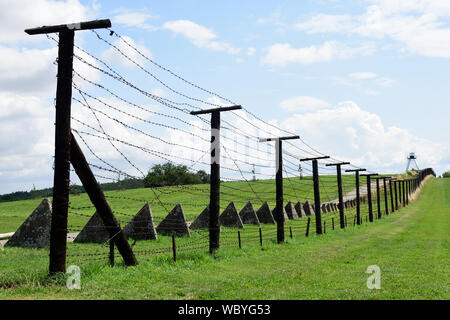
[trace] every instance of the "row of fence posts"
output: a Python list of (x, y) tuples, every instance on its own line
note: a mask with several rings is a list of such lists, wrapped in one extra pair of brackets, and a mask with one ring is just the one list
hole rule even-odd
[[(385, 215), (389, 215), (387, 191), (388, 190), (387, 181), (389, 182), (389, 189), (391, 209), (391, 213), (408, 204), (410, 195), (414, 193), (426, 176), (435, 173), (430, 169), (423, 169), (417, 176), (413, 178), (397, 180), (390, 177), (376, 177), (377, 213), (376, 219), (382, 219), (382, 214), (380, 200), (380, 180), (383, 180), (384, 198), (385, 205), (384, 210)], [(338, 206), (339, 210), (340, 225), (342, 229), (348, 226), (347, 219), (345, 212), (342, 193), (341, 165), (348, 164), (343, 162), (336, 164), (326, 164), (331, 166), (333, 165), (337, 167), (338, 190), (339, 198), (339, 202)], [(365, 169), (350, 169), (345, 172), (355, 172), (356, 200), (356, 214), (353, 220), (353, 226), (362, 224), (360, 212), (360, 190), (359, 182), (360, 176), (359, 172), (367, 170)], [(371, 177), (379, 175), (375, 173), (373, 174), (364, 174), (367, 179), (367, 193), (368, 209), (369, 213), (366, 217), (366, 222), (373, 222), (374, 215), (373, 214), (372, 202)], [(315, 201), (316, 234), (326, 233), (326, 220), (322, 226), (320, 206)], [(114, 267), (114, 242), (112, 238), (109, 243), (110, 251), (109, 256), (110, 266)], [(172, 234), (172, 243), (173, 261), (177, 261), (176, 237)], [(318, 175), (313, 179), (316, 186), (317, 184), (317, 191), (314, 187), (315, 194), (320, 192), (319, 186), (318, 174), (314, 169), (312, 173)], [(308, 237), (310, 232), (311, 217), (308, 217), (305, 236)], [(263, 246), (263, 239), (262, 228), (259, 228), (259, 238), (260, 246)], [(238, 231), (238, 246), (242, 250), (242, 244), (241, 231)], [(289, 227), (289, 236), (293, 239), (293, 234), (292, 227)], [(279, 232), (280, 228), (277, 226), (277, 240), (280, 244)], [(332, 216), (332, 230), (335, 230), (335, 220)], [(283, 222), (281, 235), (284, 242), (284, 224)], [(313, 159), (313, 163), (317, 161), (317, 159)], [(301, 159), (304, 161), (312, 159)]]
[[(24, 30), (31, 35), (59, 32), (58, 51), (58, 67), (56, 96), (55, 143), (55, 160), (52, 209), (53, 209), (50, 236), (49, 274), (54, 274), (66, 271), (66, 251), (70, 172), (70, 164), (72, 164), (86, 191), (111, 236), (109, 260), (111, 265), (114, 265), (114, 246), (116, 246), (126, 265), (131, 266), (138, 264), (133, 252), (111, 209), (71, 131), (71, 109), (72, 87), (73, 55), (75, 31), (112, 27), (109, 19), (71, 24), (40, 27)], [(240, 105), (191, 112), (192, 115), (211, 114), (211, 142), (210, 203), (209, 247), (211, 253), (218, 249), (220, 244), (220, 228), (219, 221), (220, 199), (220, 116), (221, 112), (243, 109)], [(275, 219), (277, 223), (277, 239), (280, 244), (284, 241), (283, 197), (282, 178), (282, 140), (293, 139), (298, 139), (298, 136), (263, 139), (260, 141), (276, 141), (277, 172), (276, 177), (276, 202)], [(397, 200), (403, 196), (403, 207), (409, 201), (405, 194), (410, 194), (428, 174), (434, 174), (430, 168), (420, 171), (417, 178), (406, 180), (394, 181), (395, 203), (395, 208), (399, 209)], [(325, 156), (316, 158), (300, 159), (302, 161), (312, 161), (313, 168), (316, 233), (321, 235), (322, 231), (318, 168), (317, 160), (330, 157)], [(340, 222), (341, 229), (346, 226), (342, 197), (342, 186), (340, 169), (341, 165), (337, 165), (338, 175)], [(373, 221), (371, 202), (369, 200), (369, 220)], [(176, 241), (173, 237), (174, 259), (176, 261)], [(367, 175), (368, 186), (370, 190), (370, 176)], [(310, 219), (309, 218), (307, 234), (309, 234)], [(380, 208), (378, 208), (378, 216), (381, 217)], [(377, 191), (379, 196), (379, 188), (377, 179)], [(359, 195), (357, 201), (359, 209)]]

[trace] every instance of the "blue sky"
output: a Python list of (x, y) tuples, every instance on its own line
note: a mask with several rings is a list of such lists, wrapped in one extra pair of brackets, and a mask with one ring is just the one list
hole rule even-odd
[[(7, 142), (0, 146), (0, 193), (30, 189), (34, 183), (37, 187), (51, 186), (51, 168), (43, 170), (51, 161), (53, 116), (51, 104), (55, 91), (54, 45), (43, 36), (31, 38), (22, 32), (26, 27), (94, 19), (110, 18), (115, 31), (128, 38), (153, 59), (192, 81), (227, 97), (263, 118), (300, 135), (315, 148), (373, 171), (396, 173), (405, 169), (407, 152), (417, 152), (419, 167), (433, 167), (440, 173), (450, 169), (450, 142), (448, 92), (450, 65), (450, 4), (444, 0), (367, 0), (353, 1), (325, 0), (291, 1), (66, 1), (37, 0), (30, 6), (28, 1), (6, 1), (0, 11), (0, 24), (11, 32), (0, 37), (0, 54), (7, 63), (0, 67), (0, 95), (4, 95), (0, 107), (0, 119)], [(170, 93), (139, 70), (128, 65), (89, 32), (78, 32), (77, 44), (102, 58), (148, 90), (171, 98)], [(138, 103), (145, 103), (145, 99), (128, 94)], [(198, 94), (191, 88), (180, 86), (190, 94)], [(101, 76), (91, 73), (92, 78), (105, 81)], [(28, 128), (18, 135), (13, 129)], [(18, 59), (22, 54), (30, 66)], [(31, 110), (17, 104), (35, 106)], [(179, 85), (169, 78), (164, 78), (172, 84)], [(109, 35), (104, 31), (98, 31), (102, 35)]]

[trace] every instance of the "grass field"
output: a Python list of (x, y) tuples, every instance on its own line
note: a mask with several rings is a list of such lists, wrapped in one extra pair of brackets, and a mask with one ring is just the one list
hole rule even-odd
[[(147, 189), (147, 188), (105, 192), (108, 201), (117, 218), (124, 225), (139, 211), (146, 202), (150, 203), (153, 216), (156, 222), (160, 222), (177, 203), (182, 203), (187, 221), (193, 221), (203, 210), (209, 202), (209, 185), (192, 185), (190, 186), (179, 186)], [(238, 181), (236, 182), (222, 182), (221, 206), (224, 210), (230, 201), (234, 201), (238, 211), (250, 200), (254, 205), (256, 211), (265, 200), (273, 210), (275, 203), (275, 180), (262, 180), (253, 182)], [(0, 233), (14, 232), (31, 213), (43, 199), (35, 199), (0, 203)], [(69, 218), (69, 223), (72, 227), (72, 231), (77, 231), (86, 224), (89, 218), (95, 210), (86, 194), (70, 195), (70, 205), (75, 209), (70, 209)], [(284, 201), (314, 201), (312, 177), (308, 177), (301, 181), (297, 178), (284, 178)], [(336, 175), (321, 176), (321, 200), (326, 201), (337, 199)], [(355, 188), (355, 179), (353, 175), (343, 175), (343, 191), (347, 192)], [(361, 179), (362, 184), (366, 179)]]
[[(327, 233), (320, 236), (312, 235), (306, 239), (300, 226), (306, 219), (290, 221), (288, 226), (294, 226), (294, 237), (282, 245), (276, 245), (273, 233), (268, 226), (263, 226), (264, 242), (262, 249), (251, 228), (246, 228), (249, 235), (243, 238), (243, 249), (238, 249), (234, 231), (225, 230), (224, 237), (225, 246), (215, 255), (211, 256), (203, 249), (180, 252), (177, 263), (173, 262), (170, 253), (137, 256), (140, 262), (138, 267), (126, 268), (119, 261), (113, 269), (107, 266), (106, 259), (89, 261), (79, 260), (82, 273), (81, 290), (68, 290), (65, 286), (65, 277), (51, 281), (47, 276), (48, 250), (8, 248), (0, 252), (0, 299), (36, 298), (41, 299), (252, 299), (449, 299), (449, 247), (450, 179), (430, 179), (418, 200), (398, 211), (373, 222), (341, 230), (331, 230), (327, 226)], [(378, 265), (381, 270), (381, 290), (370, 290), (365, 286), (368, 276), (365, 272), (369, 265)], [(71, 250), (77, 252), (86, 251), (90, 245), (69, 244)], [(187, 241), (200, 241), (201, 235), (197, 234)], [(169, 239), (162, 239), (157, 241), (169, 243)]]

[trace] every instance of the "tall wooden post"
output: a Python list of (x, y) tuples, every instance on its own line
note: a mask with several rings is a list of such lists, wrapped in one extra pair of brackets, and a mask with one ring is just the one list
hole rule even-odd
[(403, 206), (406, 206), (406, 191), (405, 184), (405, 180), (402, 180), (402, 188), (403, 202)]
[(376, 178), (376, 183), (377, 199), (377, 216), (379, 220), (382, 217), (381, 212), (380, 196), (380, 192), (379, 179), (381, 178)]
[(220, 245), (220, 226), (219, 222), (220, 206), (220, 112), (242, 109), (242, 106), (229, 106), (231, 107), (226, 107), (189, 112), (193, 115), (206, 114), (211, 114), (211, 153), (210, 176), (210, 190), (209, 219), (209, 250), (211, 254), (218, 249)]
[(321, 234), (323, 233), (322, 228), (321, 213), (320, 190), (319, 184), (318, 161), (320, 159), (324, 159), (331, 158), (328, 156), (321, 156), (323, 157), (308, 158), (300, 159), (300, 161), (312, 161), (313, 178), (314, 190), (314, 200), (316, 227), (316, 232), (317, 234)]
[(72, 83), (74, 31), (79, 30), (106, 28), (111, 26), (110, 20), (97, 20), (95, 21), (83, 22), (72, 24), (57, 25), (26, 29), (25, 32), (30, 35), (46, 34), (55, 32), (59, 32), (58, 65), (57, 85), (56, 94), (55, 139), (55, 156), (53, 188), (52, 213), (50, 236), (49, 272), (51, 275), (66, 272), (66, 255), (67, 229), (69, 196), (70, 174), (71, 115)]
[(388, 177), (383, 177), (383, 185), (384, 191), (385, 207), (385, 214), (387, 215), (389, 214), (388, 207), (387, 195), (387, 191), (386, 178)]
[(356, 209), (357, 224), (359, 225), (361, 224), (360, 209), (360, 190), (359, 181), (360, 171), (365, 171), (367, 170), (362, 168), (360, 169), (349, 169), (345, 171), (348, 172), (355, 172), (355, 176), (356, 182), (355, 180), (356, 192)]
[(398, 202), (397, 187), (397, 182), (396, 180), (392, 180), (392, 181), (394, 184), (394, 191), (395, 201), (394, 199), (395, 207), (395, 211), (399, 210), (398, 209)]
[(378, 174), (374, 173), (376, 174), (364, 174), (361, 176), (366, 176), (367, 192), (368, 209), (369, 219), (370, 222), (373, 222), (374, 218), (373, 213), (372, 199), (371, 182), (371, 176), (375, 176)]
[(50, 258), (49, 273), (53, 274), (66, 271), (66, 254), (67, 232), (68, 210), (70, 179), (70, 153), (71, 117), (72, 79), (73, 59), (74, 31), (69, 30), (59, 32), (58, 65), (58, 72), (56, 96), (55, 146), (54, 174), (51, 227), (50, 238)]
[[(336, 163), (326, 164), (326, 166), (336, 166), (337, 174), (338, 195), (338, 205), (340, 220), (340, 225), (341, 229), (345, 228), (345, 223), (344, 216), (345, 218), (344, 207), (343, 198), (342, 183), (341, 166), (344, 165), (350, 164), (350, 162), (343, 162), (339, 163)], [(333, 230), (334, 228), (334, 221), (333, 223)]]
[(391, 206), (391, 212), (394, 212), (395, 208), (394, 207), (394, 199), (392, 184), (392, 178), (390, 178), (389, 181), (390, 198)]
[(283, 201), (283, 164), (282, 141), (285, 140), (299, 139), (299, 136), (287, 136), (289, 137), (265, 138), (259, 139), (260, 143), (261, 142), (275, 141), (276, 155), (276, 195), (275, 220), (277, 224), (277, 243), (284, 243), (285, 236), (284, 231), (284, 226)]
[(410, 188), (410, 179), (407, 179), (406, 182), (406, 202), (407, 206), (409, 204)]

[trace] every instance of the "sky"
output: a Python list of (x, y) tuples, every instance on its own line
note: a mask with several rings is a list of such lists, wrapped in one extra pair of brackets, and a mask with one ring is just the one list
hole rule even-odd
[[(53, 179), (54, 107), (57, 47), (45, 35), (28, 36), (22, 30), (33, 27), (109, 18), (114, 31), (123, 36), (144, 55), (198, 85), (240, 104), (261, 118), (301, 137), (310, 146), (334, 157), (380, 173), (392, 173), (405, 171), (408, 152), (416, 152), (419, 167), (432, 167), (439, 174), (450, 169), (449, 89), (450, 59), (450, 2), (446, 0), (364, 0), (354, 1), (332, 0), (276, 1), (107, 1), (1, 0), (0, 8), (0, 138), (0, 194), (52, 186)], [(88, 30), (75, 33), (78, 46), (102, 59), (150, 93), (173, 100), (181, 98), (134, 64), (134, 60), (168, 84), (194, 97), (219, 104), (228, 104), (224, 100), (191, 87), (163, 72), (107, 31), (99, 30), (100, 35), (123, 50), (132, 60), (127, 59)], [(75, 59), (75, 69), (87, 78), (112, 87), (124, 97), (152, 110), (170, 113), (175, 111), (156, 104), (138, 92), (124, 89), (100, 72)], [(78, 86), (122, 110), (126, 110), (148, 121), (158, 118), (143, 111), (133, 111), (130, 107), (74, 76)], [(145, 132), (185, 145), (209, 148), (207, 143), (184, 141), (187, 135), (165, 128)], [(144, 133), (119, 128), (118, 123), (105, 116), (104, 125), (106, 130), (129, 141), (142, 141)], [(89, 141), (104, 158), (117, 165), (123, 165), (124, 158), (114, 154), (114, 145)], [(161, 158), (143, 158), (131, 148), (124, 147), (130, 161), (145, 172), (151, 164), (162, 162)], [(83, 97), (79, 95), (73, 106), (73, 116), (93, 125), (97, 122), (82, 106)], [(243, 130), (251, 129), (246, 121), (228, 114), (226, 119)], [(141, 146), (165, 150), (163, 144), (142, 142)], [(261, 123), (243, 113), (242, 117), (260, 127)], [(129, 122), (144, 131), (146, 127), (135, 119)], [(94, 66), (99, 63), (77, 52)], [(123, 171), (139, 173), (132, 165), (129, 170), (123, 167)], [(124, 114), (116, 111), (115, 116), (120, 119)], [(259, 137), (267, 132), (255, 132)]]

